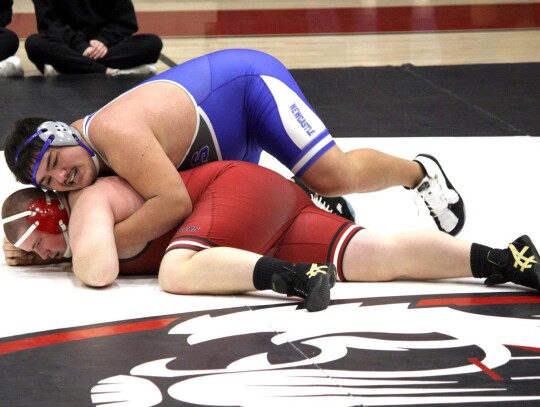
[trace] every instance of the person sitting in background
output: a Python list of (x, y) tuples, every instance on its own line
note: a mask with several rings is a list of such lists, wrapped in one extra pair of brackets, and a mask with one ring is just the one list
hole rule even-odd
[(0, 0), (0, 77), (24, 77), (24, 71), (20, 59), (15, 56), (19, 46), (19, 39), (16, 33), (6, 28), (11, 23), (13, 0)]
[(38, 33), (30, 35), (24, 43), (29, 58), (45, 76), (53, 76), (59, 74), (77, 74), (104, 73), (109, 75), (128, 74), (153, 74), (157, 72), (155, 66), (163, 46), (161, 39), (156, 34), (136, 34), (138, 26), (135, 10), (131, 0), (33, 0), (36, 18)]

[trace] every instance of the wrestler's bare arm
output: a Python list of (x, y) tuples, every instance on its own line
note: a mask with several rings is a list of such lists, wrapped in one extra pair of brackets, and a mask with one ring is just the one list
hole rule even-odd
[(82, 190), (70, 193), (71, 214), (69, 227), (71, 248), (73, 253), (72, 261), (74, 274), (87, 285), (98, 287), (109, 285), (117, 278), (119, 270), (118, 257), (128, 257), (140, 251), (143, 245), (134, 245), (117, 252), (114, 236), (114, 225), (127, 218), (143, 204), (144, 200), (120, 177), (101, 177), (92, 185)]
[(183, 130), (179, 118), (169, 119), (176, 114), (163, 101), (163, 94), (159, 100), (152, 100), (150, 95), (142, 102), (133, 103), (128, 101), (121, 105), (111, 105), (101, 112), (93, 119), (90, 130), (93, 143), (109, 162), (114, 172), (125, 179), (145, 200), (144, 205), (130, 217), (115, 226), (116, 243), (119, 248), (125, 248), (135, 244), (150, 241), (162, 235), (181, 222), (192, 210), (190, 198), (183, 182), (169, 156), (178, 155), (173, 149), (174, 143), (166, 139), (166, 134), (170, 133), (174, 137), (178, 137), (179, 128)]

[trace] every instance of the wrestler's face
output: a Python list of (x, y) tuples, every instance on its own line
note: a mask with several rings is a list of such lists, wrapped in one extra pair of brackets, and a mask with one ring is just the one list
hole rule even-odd
[(67, 248), (66, 242), (62, 233), (54, 234), (43, 232), (35, 229), (30, 235), (20, 246), (21, 249), (28, 252), (36, 252), (43, 260), (52, 259), (58, 259), (62, 258)]
[(81, 189), (93, 183), (97, 176), (96, 168), (89, 154), (81, 146), (71, 146), (67, 147), (50, 147), (45, 153), (39, 165), (36, 175), (36, 180), (39, 185), (46, 189), (60, 191), (68, 191)]

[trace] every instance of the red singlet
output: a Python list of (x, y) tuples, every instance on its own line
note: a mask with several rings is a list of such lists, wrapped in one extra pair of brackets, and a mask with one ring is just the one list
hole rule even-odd
[(193, 203), (193, 212), (177, 229), (152, 242), (138, 256), (120, 261), (120, 273), (124, 275), (131, 274), (157, 274), (161, 260), (166, 251), (177, 249), (189, 249), (198, 251), (217, 246), (237, 248), (279, 258), (291, 262), (331, 262), (336, 265), (340, 280), (344, 281), (342, 270), (343, 255), (349, 241), (362, 228), (341, 217), (324, 211), (316, 207), (305, 192), (291, 181), (268, 169), (251, 163), (236, 161), (220, 161), (206, 164), (180, 173)]

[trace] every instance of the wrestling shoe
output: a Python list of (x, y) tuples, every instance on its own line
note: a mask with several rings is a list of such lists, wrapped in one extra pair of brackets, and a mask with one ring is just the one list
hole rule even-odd
[(537, 250), (529, 236), (523, 235), (508, 245), (508, 249), (503, 251), (499, 258), (490, 257), (491, 251), (488, 255), (488, 260), (501, 268), (501, 273), (492, 275), (486, 279), (484, 283), (489, 286), (505, 283), (510, 281), (516, 284), (535, 289), (540, 293), (540, 268), (539, 261), (540, 257)]
[(439, 163), (434, 157), (424, 154), (419, 154), (414, 160), (424, 168), (426, 175), (414, 190), (424, 201), (430, 211), (432, 217), (440, 230), (454, 236), (458, 234), (463, 227), (465, 220), (465, 207), (462, 199), (450, 182)]
[(297, 296), (305, 299), (305, 308), (311, 312), (323, 310), (328, 307), (330, 300), (330, 289), (335, 285), (336, 279), (336, 267), (331, 263), (296, 263), (290, 268), (285, 267), (285, 270), (273, 274), (271, 281), (273, 291), (290, 296)]
[(342, 217), (355, 223), (355, 212), (350, 203), (344, 198), (340, 196), (338, 197), (330, 197), (322, 196), (312, 190), (296, 176), (290, 179), (303, 189), (310, 197), (313, 203), (319, 208)]

